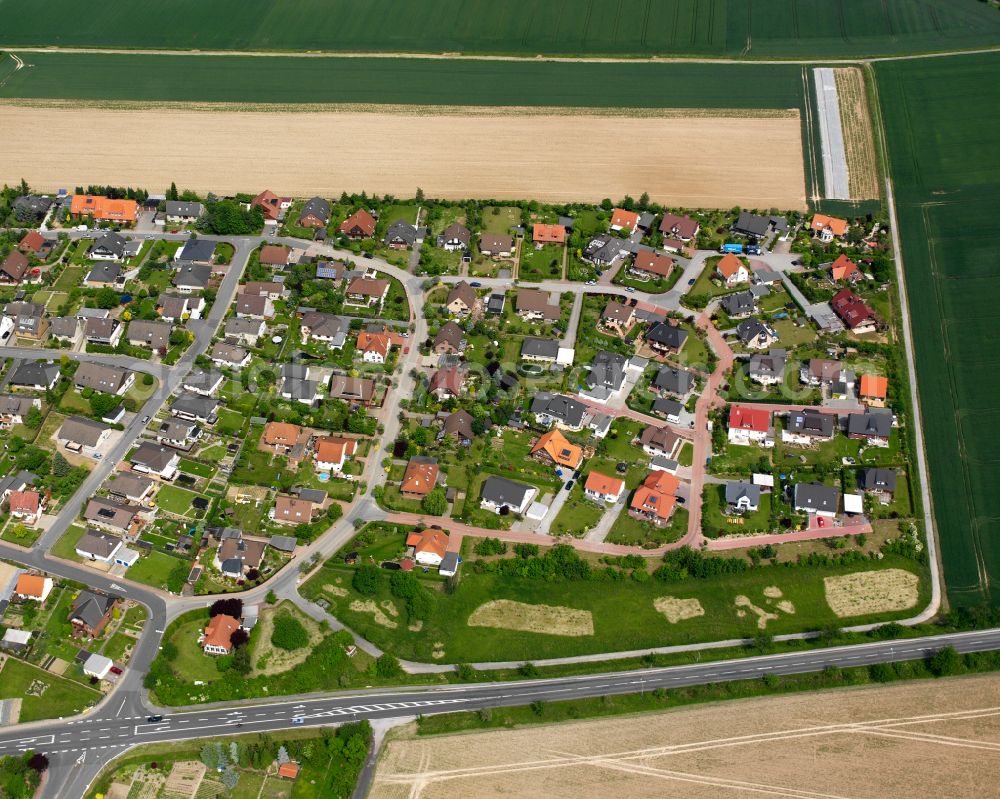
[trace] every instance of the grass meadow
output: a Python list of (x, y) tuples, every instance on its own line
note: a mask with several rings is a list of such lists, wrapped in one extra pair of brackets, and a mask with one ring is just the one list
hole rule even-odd
[(0, 27), (6, 45), (194, 49), (351, 51), (356, 52), (438, 52), (628, 56), (671, 55), (813, 57), (838, 57), (911, 52), (992, 45), (1000, 31), (1000, 16), (989, 5), (971, 0), (894, 0), (890, 3), (874, 3), (869, 0), (836, 0), (820, 4), (805, 0), (633, 0), (609, 3), (592, 0), (570, 0), (541, 4), (527, 0), (397, 0), (360, 4), (344, 0), (290, 0), (278, 4), (264, 0), (175, 0), (167, 5), (143, 1), (82, 7), (72, 0), (55, 0), (42, 4), (28, 0), (8, 0), (0, 5)]
[(1000, 203), (1000, 153), (994, 133), (1000, 121), (1000, 54), (878, 64), (876, 74), (888, 146), (915, 344), (918, 382), (935, 513), (949, 598), (954, 605), (971, 605), (1000, 601), (1000, 497), (997, 491), (1000, 407), (1000, 355), (988, 342), (995, 332), (1000, 289), (996, 281), (1000, 231), (996, 216)]

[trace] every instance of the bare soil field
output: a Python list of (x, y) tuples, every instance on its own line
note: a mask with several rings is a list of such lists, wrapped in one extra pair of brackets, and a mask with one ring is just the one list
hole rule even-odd
[[(652, 200), (673, 206), (805, 209), (805, 181), (799, 112), (672, 110), (639, 116), (583, 110), (453, 109), (398, 107), (365, 110), (247, 111), (236, 107), (94, 106), (66, 103), (11, 103), (0, 106), (0, 134), (6, 158), (0, 159), (0, 181), (13, 185), (23, 178), (39, 190), (95, 183), (144, 186), (157, 191), (171, 183), (200, 192), (231, 193), (267, 189), (286, 194), (336, 196), (343, 191), (412, 196), (418, 186), (429, 196), (445, 198), (532, 198), (544, 201), (597, 201), (648, 192)], [(105, 138), (79, 136), (78, 130), (111, 130), (120, 146), (108, 148)]]
[(916, 605), (919, 597), (919, 577), (909, 572), (897, 568), (877, 571), (860, 572), (823, 579), (826, 599), (832, 611), (840, 618), (907, 609)]
[(587, 636), (594, 634), (593, 621), (591, 612), (567, 607), (529, 604), (508, 600), (493, 600), (478, 607), (469, 617), (468, 622), (469, 627), (488, 627), (564, 636)]
[(995, 794), (1000, 767), (1000, 676), (988, 675), (972, 677), (742, 700), (611, 719), (417, 739), (410, 730), (388, 743), (376, 771), (370, 799), (543, 796), (555, 799), (603, 799), (610, 795), (636, 797), (664, 796), (705, 799), (771, 796), (805, 799), (977, 799)]
[(848, 171), (848, 183), (851, 200), (877, 199), (880, 195), (878, 172), (870, 114), (866, 100), (866, 91), (862, 71), (856, 67), (834, 69)]

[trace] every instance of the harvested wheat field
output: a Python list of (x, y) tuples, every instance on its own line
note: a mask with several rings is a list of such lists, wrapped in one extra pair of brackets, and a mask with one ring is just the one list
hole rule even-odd
[(898, 568), (884, 570), (859, 572), (838, 576), (824, 578), (824, 587), (827, 604), (836, 615), (841, 618), (902, 610), (915, 606), (919, 598), (919, 577), (909, 572)]
[[(5, 143), (0, 180), (12, 185), (24, 178), (34, 187), (46, 189), (97, 183), (163, 188), (171, 183), (200, 192), (233, 193), (268, 189), (292, 195), (338, 196), (342, 191), (412, 196), (418, 186), (430, 197), (597, 201), (648, 192), (652, 200), (674, 206), (805, 209), (805, 182), (799, 112), (668, 111), (640, 116), (566, 109), (546, 113), (535, 109), (413, 109), (310, 111), (239, 111), (231, 108), (93, 107), (64, 103), (59, 106), (11, 103), (0, 108), (0, 139)], [(79, 136), (80, 129), (109, 131), (122, 146), (107, 148), (107, 137)]]
[(848, 185), (850, 196), (854, 200), (876, 199), (880, 196), (878, 172), (871, 119), (868, 108), (863, 73), (856, 67), (834, 69), (834, 71), (848, 172)]
[(653, 600), (654, 608), (660, 613), (664, 615), (672, 625), (684, 620), (704, 616), (704, 609), (697, 598), (679, 598), (671, 596), (663, 596)]
[(572, 637), (593, 635), (594, 631), (591, 611), (582, 610), (559, 606), (536, 605), (507, 600), (494, 600), (479, 606), (470, 616), (467, 623), (471, 627), (487, 627)]
[(1000, 676), (984, 676), (800, 694), (718, 703), (637, 716), (427, 738), (403, 737), (388, 743), (375, 775), (370, 799), (448, 799), (522, 796), (576, 799), (603, 799), (608, 796), (750, 799), (765, 796), (807, 799), (975, 799), (995, 795), (1000, 772)]

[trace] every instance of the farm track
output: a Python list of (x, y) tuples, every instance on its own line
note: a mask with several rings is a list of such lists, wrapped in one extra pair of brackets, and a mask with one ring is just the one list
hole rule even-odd
[(863, 74), (858, 67), (834, 69), (848, 171), (849, 193), (852, 200), (876, 199), (879, 195), (878, 167), (876, 159), (871, 119), (867, 106)]
[(694, 56), (606, 57), (527, 55), (522, 56), (454, 53), (394, 52), (285, 51), (251, 50), (198, 50), (58, 47), (24, 47), (0, 43), (0, 51), (12, 53), (54, 53), (189, 56), (270, 57), (280, 58), (405, 59), (550, 63), (616, 63), (636, 64), (693, 63), (747, 65), (817, 65), (862, 64), (925, 59), (1000, 52), (1000, 45), (992, 47), (873, 57), (763, 59), (749, 58), (711, 58)]

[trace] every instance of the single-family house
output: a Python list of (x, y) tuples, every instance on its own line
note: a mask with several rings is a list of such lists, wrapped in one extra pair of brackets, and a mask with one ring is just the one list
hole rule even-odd
[(859, 335), (874, 332), (878, 325), (878, 320), (873, 309), (860, 297), (848, 288), (844, 288), (831, 299), (830, 304), (832, 309), (850, 331)]
[(787, 359), (787, 352), (783, 349), (772, 349), (765, 353), (756, 353), (751, 356), (748, 366), (748, 374), (751, 380), (762, 385), (776, 385), (781, 383), (784, 378)]
[(73, 602), (69, 620), (74, 630), (74, 634), (81, 635), (86, 635), (92, 638), (98, 637), (110, 619), (113, 610), (117, 603), (116, 598), (86, 590), (82, 590), (77, 596)]
[(666, 426), (647, 425), (638, 437), (638, 442), (646, 454), (652, 457), (662, 457), (674, 460), (684, 440), (676, 433)]
[(540, 248), (547, 244), (565, 244), (566, 240), (566, 228), (558, 224), (549, 224), (537, 223), (533, 225), (533, 232), (532, 237), (536, 248)]
[(539, 490), (533, 486), (519, 483), (500, 476), (492, 475), (487, 478), (482, 487), (480, 507), (500, 515), (508, 513), (523, 514), (527, 509)]
[(869, 407), (881, 408), (885, 407), (887, 397), (888, 379), (889, 378), (868, 373), (861, 375), (859, 389), (859, 398), (861, 402)]
[(115, 555), (123, 547), (123, 541), (116, 537), (100, 531), (88, 528), (84, 535), (77, 542), (75, 549), (77, 556), (87, 560), (105, 563), (111, 563)]
[(810, 229), (819, 237), (822, 242), (827, 243), (832, 242), (834, 238), (842, 238), (846, 236), (849, 228), (848, 221), (844, 219), (816, 213), (813, 217), (810, 224)]
[(16, 337), (40, 341), (46, 337), (49, 327), (49, 322), (45, 315), (45, 305), (35, 303), (18, 301), (6, 304), (3, 313), (5, 318), (10, 320), (13, 325), (13, 331)]
[(482, 307), (476, 290), (463, 280), (457, 283), (452, 287), (447, 296), (445, 306), (450, 314), (456, 316), (465, 316)]
[(440, 473), (440, 468), (436, 459), (424, 456), (414, 456), (409, 459), (400, 486), (400, 494), (405, 498), (409, 499), (420, 500), (427, 496), (436, 486)]
[(202, 431), (196, 422), (173, 417), (161, 422), (156, 431), (156, 441), (163, 445), (186, 451), (190, 450), (194, 443), (201, 437)]
[(85, 320), (85, 337), (88, 344), (94, 344), (109, 347), (116, 347), (120, 341), (125, 328), (119, 320), (113, 317), (106, 318), (89, 318)]
[(25, 396), (10, 394), (0, 394), (0, 429), (9, 429), (16, 425), (24, 424), (26, 416), (32, 407), (41, 409), (41, 400), (36, 397)]
[(328, 396), (334, 399), (340, 399), (352, 403), (366, 405), (370, 405), (373, 401), (375, 390), (375, 384), (373, 380), (366, 378), (347, 377), (335, 375), (331, 379)]
[(788, 231), (788, 222), (785, 217), (773, 215), (766, 217), (746, 211), (741, 211), (736, 222), (732, 228), (734, 233), (759, 239), (764, 238), (772, 232), (783, 234)]
[(473, 421), (472, 415), (466, 411), (461, 409), (448, 414), (443, 420), (441, 436), (452, 436), (459, 445), (468, 446), (474, 438)]
[(891, 410), (887, 409), (866, 408), (863, 413), (852, 413), (848, 415), (847, 424), (847, 434), (850, 439), (863, 440), (870, 446), (887, 447), (889, 446), (893, 422), (893, 414)]
[(179, 266), (172, 280), (172, 284), (179, 292), (187, 294), (205, 290), (208, 286), (211, 278), (211, 267), (207, 265), (182, 262)]
[(23, 601), (30, 600), (44, 603), (53, 588), (53, 578), (42, 575), (24, 572), (19, 575), (15, 586), (14, 593), (17, 598)]
[(221, 387), (226, 379), (223, 373), (209, 369), (194, 368), (190, 370), (187, 376), (183, 379), (182, 388), (187, 391), (206, 397), (212, 397)]
[(235, 343), (252, 347), (256, 347), (261, 336), (265, 335), (267, 328), (263, 319), (254, 319), (233, 317), (227, 320), (223, 328), (223, 334), (226, 339)]
[(761, 494), (761, 487), (749, 481), (742, 480), (738, 481), (727, 481), (725, 487), (725, 499), (727, 507), (738, 513), (748, 513), (757, 511), (759, 507)]
[(360, 209), (349, 216), (339, 227), (339, 232), (343, 235), (350, 239), (359, 239), (370, 238), (374, 236), (377, 221), (373, 215), (364, 209)]
[(603, 350), (599, 350), (594, 356), (588, 366), (588, 371), (584, 379), (585, 386), (577, 393), (603, 403), (609, 401), (613, 395), (623, 389), (630, 362), (629, 358), (619, 353)]
[(212, 240), (191, 237), (175, 252), (173, 260), (179, 263), (206, 265), (212, 264), (215, 254), (216, 244)]
[(36, 525), (45, 509), (45, 496), (32, 489), (27, 489), (22, 491), (11, 491), (7, 497), (8, 511), (12, 517), (21, 521), (30, 526)]
[(787, 444), (809, 446), (822, 441), (828, 441), (833, 438), (836, 428), (836, 419), (835, 415), (809, 408), (789, 412), (787, 422), (782, 432), (782, 441)]
[(883, 504), (889, 504), (892, 500), (896, 489), (898, 477), (896, 470), (889, 468), (868, 468), (860, 471), (858, 475), (858, 484), (862, 491), (871, 494)]
[(663, 218), (660, 223), (659, 228), (660, 232), (666, 237), (672, 237), (678, 239), (683, 242), (687, 242), (694, 238), (698, 233), (700, 229), (700, 225), (698, 221), (686, 215), (679, 215), (671, 213), (665, 213)]
[(275, 222), (281, 218), (283, 211), (291, 206), (291, 198), (279, 198), (275, 193), (269, 190), (264, 190), (252, 199), (249, 205), (250, 209), (260, 208), (266, 222)]
[(105, 484), (111, 497), (117, 497), (127, 502), (142, 504), (149, 500), (157, 488), (157, 483), (149, 478), (130, 472), (117, 472), (112, 480)]
[(607, 268), (615, 265), (628, 255), (630, 242), (608, 234), (599, 234), (590, 239), (583, 249), (582, 259), (591, 263), (599, 268)]
[(417, 564), (428, 566), (439, 566), (446, 555), (449, 538), (445, 532), (436, 528), (427, 528), (422, 530), (410, 532), (406, 540), (406, 547), (413, 547), (413, 557)]
[(587, 476), (584, 486), (584, 493), (586, 497), (594, 501), (615, 504), (620, 500), (625, 488), (624, 480), (616, 477), (612, 477), (596, 471), (591, 471)]
[(221, 403), (219, 400), (189, 393), (183, 393), (171, 404), (169, 409), (171, 414), (180, 418), (195, 420), (207, 424), (214, 424), (217, 420), (217, 412)]
[(205, 213), (205, 207), (201, 202), (167, 200), (165, 203), (164, 215), (167, 222), (178, 224), (185, 224), (197, 222)]
[(678, 354), (684, 346), (689, 335), (688, 331), (673, 321), (655, 323), (645, 334), (645, 340), (654, 353), (663, 356)]
[(778, 334), (772, 327), (755, 317), (750, 317), (740, 322), (736, 329), (736, 335), (742, 345), (750, 349), (766, 349), (778, 341)]
[(442, 325), (433, 340), (432, 347), (433, 351), (438, 354), (454, 354), (462, 352), (465, 348), (464, 332), (460, 326), (453, 321), (449, 320)]
[(263, 445), (273, 448), (276, 454), (287, 454), (298, 442), (303, 429), (297, 425), (289, 423), (272, 421), (265, 425), (261, 440)]
[(317, 472), (330, 472), (341, 473), (348, 458), (353, 457), (357, 449), (357, 440), (336, 436), (324, 436), (316, 439), (314, 453), (314, 464)]
[(365, 363), (385, 364), (388, 359), (391, 348), (391, 343), (389, 334), (385, 332), (371, 332), (363, 330), (358, 333), (356, 349)]
[(828, 359), (812, 358), (800, 370), (800, 381), (806, 385), (817, 386), (828, 386), (841, 378), (842, 365), (839, 361)]
[(530, 453), (533, 458), (557, 468), (566, 468), (574, 471), (579, 467), (583, 460), (582, 448), (569, 442), (559, 429), (555, 428), (544, 433), (534, 443)]
[(84, 286), (90, 288), (99, 288), (110, 287), (119, 288), (124, 285), (124, 276), (122, 268), (120, 264), (112, 262), (106, 262), (94, 266), (87, 275), (84, 280)]
[(612, 231), (624, 231), (631, 233), (635, 231), (638, 225), (640, 217), (639, 213), (621, 208), (614, 208), (612, 214), (609, 226)]
[(289, 290), (285, 285), (283, 281), (249, 281), (242, 286), (240, 294), (265, 296), (273, 301), (287, 299), (290, 294)]
[(396, 220), (389, 225), (384, 240), (385, 245), (391, 249), (401, 250), (408, 249), (418, 242), (422, 240), (421, 232), (413, 225), (403, 220)]
[(471, 243), (471, 234), (468, 228), (457, 222), (454, 222), (444, 229), (438, 240), (438, 246), (447, 251), (468, 250)]
[(219, 614), (212, 617), (203, 632), (201, 643), (204, 653), (211, 655), (228, 655), (233, 651), (232, 636), (241, 626), (239, 620), (226, 614)]
[(636, 253), (634, 260), (628, 271), (638, 279), (644, 281), (648, 280), (665, 279), (670, 276), (675, 264), (675, 260), (666, 255), (658, 252), (647, 250), (642, 250)]
[(126, 239), (118, 233), (112, 232), (108, 232), (96, 239), (90, 247), (88, 251), (88, 258), (95, 260), (118, 261), (124, 259), (125, 251)]
[(121, 396), (135, 383), (135, 372), (118, 366), (95, 363), (85, 362), (80, 364), (73, 377), (75, 387), (80, 390), (89, 388), (104, 393)]
[(558, 302), (550, 303), (550, 295), (546, 292), (535, 289), (518, 289), (515, 300), (515, 308), (517, 315), (526, 321), (535, 321), (540, 320), (550, 323), (558, 321), (560, 317), (560, 307)]
[(26, 256), (20, 251), (15, 249), (10, 252), (0, 264), (0, 283), (13, 284), (17, 284), (21, 282), (28, 271), (30, 265)]
[(649, 522), (659, 527), (668, 524), (677, 501), (677, 491), (680, 484), (678, 478), (665, 470), (653, 470), (635, 491), (629, 507), (629, 515), (639, 520)]
[(259, 569), (267, 546), (265, 542), (244, 538), (241, 532), (237, 531), (236, 535), (224, 536), (215, 551), (213, 558), (213, 566), (221, 572), (225, 577), (238, 580), (243, 579), (249, 571)]
[(91, 454), (99, 449), (110, 437), (112, 430), (108, 425), (85, 417), (74, 415), (64, 420), (56, 435), (57, 441), (70, 451)]
[(170, 322), (178, 322), (190, 319), (200, 319), (206, 305), (204, 297), (198, 296), (184, 295), (170, 292), (162, 292), (157, 299), (157, 311), (164, 320)]
[(554, 339), (548, 339), (533, 337), (525, 337), (522, 342), (521, 353), (521, 358), (524, 360), (547, 363), (555, 363), (559, 354), (559, 341)]
[(79, 319), (74, 316), (67, 316), (65, 317), (54, 317), (50, 319), (49, 333), (52, 338), (58, 341), (68, 342), (75, 346), (79, 344), (82, 340), (83, 327)]
[(365, 277), (354, 277), (347, 286), (345, 300), (350, 304), (372, 307), (381, 307), (387, 295), (390, 281)]
[(482, 234), (480, 237), (479, 246), (480, 253), (485, 256), (493, 258), (508, 258), (512, 256), (514, 252), (514, 238), (509, 235)]
[(179, 454), (173, 449), (144, 440), (133, 453), (130, 459), (134, 470), (155, 476), (167, 481), (172, 480), (177, 474), (180, 458)]
[(314, 341), (322, 343), (332, 349), (341, 349), (346, 342), (350, 325), (348, 319), (332, 314), (315, 311), (305, 311), (300, 314), (300, 333), (303, 343)]
[(316, 508), (314, 503), (306, 499), (279, 494), (275, 500), (275, 507), (270, 514), (275, 522), (286, 524), (306, 524), (310, 523)]
[(793, 491), (793, 506), (795, 510), (823, 517), (831, 518), (836, 516), (840, 505), (840, 492), (835, 488), (819, 483), (797, 483)]
[(617, 300), (610, 300), (603, 309), (600, 319), (601, 326), (606, 330), (620, 337), (624, 337), (629, 332), (636, 322), (636, 318), (633, 306)]
[(244, 348), (221, 341), (215, 343), (212, 348), (209, 355), (213, 364), (221, 368), (244, 368), (249, 365), (251, 358), (251, 354)]
[(863, 279), (864, 276), (859, 267), (845, 255), (841, 254), (838, 258), (834, 260), (830, 266), (830, 273), (831, 279), (835, 282), (846, 282), (854, 284)]
[(739, 257), (732, 253), (727, 253), (718, 260), (715, 270), (717, 276), (722, 280), (727, 287), (733, 287), (749, 281), (749, 271), (747, 267)]
[(664, 417), (670, 423), (675, 424), (679, 424), (684, 410), (683, 404), (677, 400), (664, 397), (656, 397), (653, 402), (650, 411), (651, 414)]
[(722, 309), (730, 319), (743, 319), (749, 317), (756, 309), (756, 295), (752, 292), (748, 290), (725, 295), (721, 300), (720, 305)]
[(25, 362), (16, 368), (9, 381), (10, 387), (42, 391), (54, 387), (60, 376), (60, 369), (59, 365), (50, 361), (42, 361), (40, 362)]
[(694, 386), (694, 376), (691, 372), (677, 367), (663, 366), (658, 371), (650, 386), (651, 389), (658, 393), (666, 393), (683, 398), (690, 394)]
[(12, 206), (15, 217), (18, 221), (24, 223), (42, 220), (47, 214), (53, 203), (53, 199), (47, 196), (31, 194), (27, 194), (15, 198)]
[(312, 228), (325, 228), (329, 222), (331, 214), (331, 210), (329, 202), (322, 198), (317, 196), (312, 198), (305, 202), (297, 220), (297, 224), (301, 227)]
[(774, 442), (771, 412), (765, 409), (755, 408), (737, 405), (731, 405), (728, 422), (728, 439), (731, 444), (746, 446), (752, 444), (768, 447), (772, 447)]
[(134, 346), (147, 347), (155, 351), (164, 351), (170, 346), (170, 336), (173, 330), (173, 325), (166, 321), (156, 321), (134, 320), (129, 323), (127, 334), (127, 341)]
[(583, 430), (588, 407), (578, 400), (565, 395), (539, 391), (533, 396), (530, 411), (535, 416), (537, 423), (546, 427), (552, 425), (565, 429), (575, 431)]

